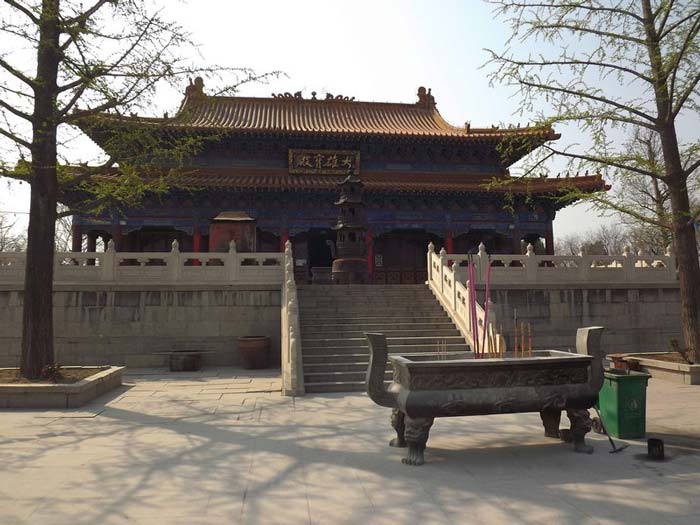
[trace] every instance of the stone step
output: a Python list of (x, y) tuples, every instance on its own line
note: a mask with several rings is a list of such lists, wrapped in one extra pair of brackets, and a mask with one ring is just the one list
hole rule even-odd
[(414, 319), (419, 319), (427, 317), (436, 317), (442, 315), (443, 319), (447, 316), (442, 309), (437, 305), (433, 308), (424, 308), (414, 309), (409, 306), (399, 308), (380, 308), (368, 310), (360, 308), (346, 309), (337, 309), (333, 308), (309, 310), (305, 309), (299, 309), (300, 318), (305, 321), (323, 319), (354, 318), (395, 319), (399, 319), (408, 317)]
[[(369, 351), (364, 352), (305, 355), (303, 357), (303, 364), (305, 368), (308, 365), (325, 365), (332, 366), (336, 364), (343, 365), (351, 364), (355, 365), (362, 364), (366, 370), (369, 360)], [(439, 354), (439, 359), (466, 359), (473, 355), (467, 350), (463, 351), (453, 351)], [(404, 352), (391, 352), (390, 355), (417, 356), (424, 356), (435, 352), (416, 352), (412, 353)]]
[(349, 324), (345, 323), (323, 324), (310, 323), (301, 325), (301, 329), (302, 335), (310, 334), (322, 334), (330, 332), (348, 331), (359, 332), (374, 332), (385, 333), (390, 331), (407, 330), (432, 330), (451, 329), (455, 328), (455, 324), (448, 320), (442, 321), (420, 323), (422, 322), (409, 322), (405, 323), (397, 322), (383, 322), (360, 324)]
[[(368, 353), (368, 346), (359, 345), (357, 346), (332, 346), (310, 347), (305, 347), (302, 341), (303, 356), (321, 355), (328, 354), (357, 354)], [(398, 354), (417, 353), (429, 352), (434, 353), (439, 351), (437, 345), (415, 344), (406, 344), (404, 345), (389, 346), (388, 349), (390, 353)], [(461, 343), (450, 343), (446, 346), (445, 351), (450, 352), (467, 352), (469, 347), (463, 342)]]
[(329, 382), (305, 383), (305, 391), (308, 393), (321, 393), (344, 392), (363, 392), (367, 389), (364, 381), (358, 382), (334, 381), (336, 382)]
[(427, 310), (441, 306), (434, 300), (429, 300), (410, 298), (399, 298), (387, 300), (373, 300), (365, 298), (358, 298), (357, 300), (349, 301), (327, 301), (319, 302), (302, 300), (301, 304), (300, 311), (309, 311), (329, 309), (340, 310), (363, 310), (367, 311), (375, 309), (381, 309), (412, 310), (416, 309)]
[[(469, 349), (460, 333), (425, 284), (412, 285), (314, 285), (299, 287), (299, 299), (303, 369), (307, 393), (365, 391), (365, 378), (369, 361), (369, 349), (364, 333), (369, 332), (385, 333), (389, 350), (390, 355), (422, 355), (443, 352), (439, 357), (447, 359), (464, 358), (469, 355)], [(388, 362), (384, 378), (389, 381), (392, 375), (391, 366)]]
[[(308, 373), (304, 370), (304, 379), (305, 383), (329, 383), (341, 381), (344, 382), (360, 382), (364, 383), (366, 378), (366, 371), (354, 372), (314, 372)], [(385, 372), (385, 381), (392, 381), (392, 372), (390, 369)]]
[[(364, 362), (344, 362), (346, 361), (331, 362), (312, 363), (308, 363), (304, 362), (303, 367), (304, 374), (311, 373), (319, 373), (332, 371), (333, 372), (353, 372), (357, 373), (362, 372), (366, 373), (368, 366), (368, 361)], [(390, 365), (387, 363), (387, 369), (391, 369)]]
[(300, 316), (300, 324), (302, 329), (307, 326), (334, 325), (345, 325), (374, 324), (389, 324), (393, 325), (398, 323), (405, 324), (410, 324), (422, 322), (451, 322), (449, 318), (444, 314), (440, 315), (422, 316), (415, 316), (409, 315), (392, 317), (383, 315), (350, 317), (345, 316), (327, 317), (318, 317), (310, 318), (303, 315)]
[[(455, 335), (445, 336), (440, 335), (436, 336), (417, 336), (395, 337), (387, 337), (387, 345), (389, 348), (397, 346), (412, 345), (431, 345), (436, 347), (442, 344), (451, 344), (460, 343), (464, 344), (465, 340), (459, 335)], [(322, 347), (350, 347), (363, 346), (367, 344), (366, 338), (364, 337), (342, 338), (312, 338), (302, 337), (302, 348), (307, 349)]]
[(366, 285), (358, 284), (348, 285), (326, 284), (300, 285), (298, 287), (299, 291), (305, 293), (325, 293), (329, 292), (360, 293), (366, 291), (372, 292), (387, 291), (425, 290), (428, 290), (427, 285), (420, 283), (418, 284), (406, 284), (388, 285), (376, 284)]
[(460, 337), (460, 332), (456, 328), (451, 327), (432, 329), (424, 329), (412, 330), (406, 329), (396, 330), (386, 329), (381, 331), (373, 330), (357, 330), (346, 327), (342, 329), (330, 332), (326, 331), (318, 332), (312, 332), (302, 329), (301, 334), (303, 341), (311, 341), (319, 339), (351, 339), (364, 338), (366, 332), (380, 333), (384, 334), (387, 338), (395, 338), (400, 337), (404, 338), (425, 337)]

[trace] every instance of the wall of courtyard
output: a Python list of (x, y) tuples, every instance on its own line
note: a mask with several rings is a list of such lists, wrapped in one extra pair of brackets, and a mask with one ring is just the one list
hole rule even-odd
[[(118, 286), (96, 283), (92, 284), (56, 284), (54, 294), (54, 324), (57, 361), (63, 365), (108, 364), (135, 367), (155, 367), (167, 365), (166, 356), (159, 353), (179, 349), (195, 349), (211, 352), (204, 355), (204, 365), (234, 365), (238, 363), (237, 336), (263, 335), (271, 337), (273, 362), (278, 365), (280, 361), (280, 311), (281, 293), (279, 284), (237, 285), (175, 285), (171, 284)], [(18, 366), (21, 342), (23, 293), (21, 285), (0, 285), (0, 367)]]
[(671, 339), (676, 339), (682, 344), (680, 317), (680, 294), (676, 284), (663, 285), (585, 286), (572, 284), (567, 286), (558, 285), (496, 286), (491, 288), (492, 306), (498, 328), (502, 325), (508, 344), (508, 348), (512, 348), (514, 320), (532, 325), (533, 348), (575, 349), (575, 335), (577, 328), (585, 326), (605, 326), (602, 344), (606, 353), (669, 351)]

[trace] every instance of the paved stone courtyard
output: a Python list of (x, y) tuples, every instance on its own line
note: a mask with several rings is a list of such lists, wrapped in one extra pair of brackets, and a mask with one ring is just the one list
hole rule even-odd
[(159, 370), (129, 370), (124, 387), (81, 409), (57, 411), (0, 411), (0, 524), (199, 524), (206, 523), (287, 524), (480, 523), (593, 524), (601, 523), (668, 524), (697, 523), (700, 503), (700, 388), (652, 381), (649, 389), (648, 430), (666, 440), (668, 461), (658, 464), (641, 459), (647, 448), (641, 440), (620, 454), (610, 454), (605, 436), (591, 435), (596, 451), (591, 457), (572, 453), (568, 445), (544, 439), (538, 414), (439, 419), (434, 425), (423, 468), (410, 468), (399, 463), (403, 451), (386, 446), (392, 434), (388, 421), (389, 410), (374, 405), (364, 394), (323, 394), (294, 399), (281, 397), (277, 371), (260, 373), (224, 368), (189, 374), (173, 374)]

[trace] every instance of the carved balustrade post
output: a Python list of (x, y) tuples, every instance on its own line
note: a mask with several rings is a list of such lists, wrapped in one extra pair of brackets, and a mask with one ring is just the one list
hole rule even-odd
[(627, 282), (632, 282), (634, 279), (635, 264), (635, 260), (636, 256), (632, 254), (631, 246), (627, 245), (623, 249), (623, 254), (622, 254), (624, 258), (623, 263), (623, 268), (624, 280)]
[(477, 265), (474, 272), (477, 280), (477, 282), (485, 282), (487, 269), (489, 263), (488, 254), (485, 246), (483, 242), (481, 242), (478, 247), (478, 256), (476, 259), (476, 263)]
[(538, 275), (538, 262), (537, 257), (535, 253), (533, 245), (529, 243), (526, 249), (526, 255), (523, 261), (525, 267), (526, 277), (527, 282), (536, 282)]
[(582, 244), (579, 248), (577, 267), (578, 278), (581, 282), (585, 282), (590, 280), (590, 274), (591, 260), (587, 255), (585, 246)]
[(672, 244), (670, 244), (666, 247), (665, 254), (667, 260), (665, 261), (667, 269), (667, 273), (669, 280), (676, 280), (677, 276), (676, 259)]
[(447, 263), (447, 255), (444, 247), (439, 251), (440, 263), (440, 292), (444, 295), (444, 276), (445, 270)]
[(117, 258), (114, 241), (109, 239), (105, 252), (102, 256), (101, 279), (103, 281), (114, 281), (116, 277)]
[(231, 240), (229, 244), (229, 248), (224, 260), (226, 276), (226, 280), (233, 283), (239, 279), (240, 263), (240, 257), (237, 251), (235, 240)]
[(433, 272), (432, 261), (433, 257), (432, 257), (435, 252), (435, 246), (431, 241), (428, 245), (427, 259), (428, 279), (429, 284), (433, 279)]
[(169, 255), (165, 258), (171, 280), (178, 281), (180, 277), (180, 258), (179, 243), (177, 240), (173, 240), (171, 247), (171, 251)]

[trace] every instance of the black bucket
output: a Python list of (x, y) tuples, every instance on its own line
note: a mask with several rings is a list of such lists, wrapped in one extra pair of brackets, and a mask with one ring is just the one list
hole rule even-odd
[(648, 459), (655, 460), (659, 461), (664, 459), (664, 444), (663, 440), (656, 438), (649, 438), (648, 441), (648, 453), (647, 455)]

